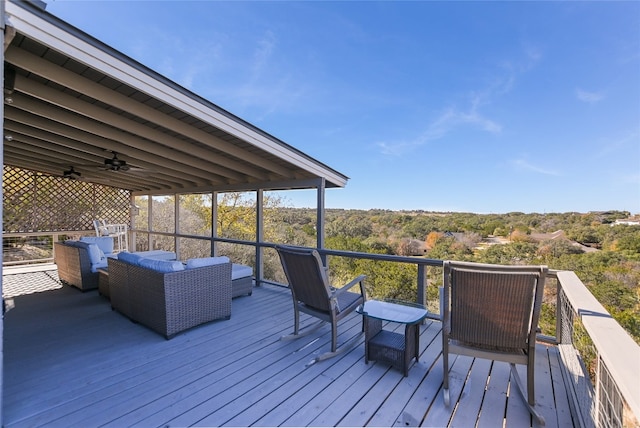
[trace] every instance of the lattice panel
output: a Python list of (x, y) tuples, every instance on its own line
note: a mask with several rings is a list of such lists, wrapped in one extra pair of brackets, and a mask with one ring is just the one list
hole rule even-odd
[(55, 177), (4, 165), (3, 174), (3, 229), (5, 233), (92, 230), (94, 219), (103, 219), (110, 223), (129, 224), (130, 191), (59, 177)]

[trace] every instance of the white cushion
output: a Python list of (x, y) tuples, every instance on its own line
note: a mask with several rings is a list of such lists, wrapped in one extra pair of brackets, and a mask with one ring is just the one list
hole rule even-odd
[(186, 268), (189, 269), (225, 263), (229, 263), (230, 259), (224, 255), (219, 257), (195, 258), (187, 260), (186, 264)]
[(232, 280), (235, 280), (241, 278), (249, 277), (253, 276), (253, 271), (251, 267), (249, 266), (238, 264), (233, 264), (232, 267)]
[(179, 261), (171, 261), (155, 259), (147, 258), (141, 258), (138, 262), (138, 266), (156, 271), (162, 273), (176, 272), (181, 271), (185, 269), (183, 264)]
[(165, 260), (172, 261), (176, 260), (176, 254), (175, 252), (160, 250), (152, 250), (148, 251), (143, 251), (132, 253), (144, 258), (149, 258), (161, 260)]
[(95, 273), (99, 270), (97, 269), (103, 269), (108, 267), (108, 263), (106, 258), (104, 258), (104, 259), (97, 263), (91, 265), (91, 270), (94, 274)]
[(130, 264), (132, 264), (137, 265), (139, 260), (143, 257), (140, 255), (126, 251), (118, 252), (117, 259)]
[(88, 254), (89, 260), (92, 266), (103, 261), (104, 255), (98, 246), (94, 244), (88, 242), (80, 241), (64, 241), (69, 245), (76, 246), (74, 247), (85, 249)]

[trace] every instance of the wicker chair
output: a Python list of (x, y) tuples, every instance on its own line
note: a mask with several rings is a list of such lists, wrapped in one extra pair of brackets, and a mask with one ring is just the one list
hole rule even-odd
[[(292, 293), (294, 312), (294, 332), (281, 338), (283, 340), (299, 338), (314, 331), (326, 322), (331, 323), (332, 331), (332, 337), (331, 352), (324, 353), (315, 358), (315, 362), (327, 359), (348, 350), (356, 344), (362, 335), (356, 336), (338, 348), (337, 335), (338, 322), (351, 313), (367, 299), (364, 284), (365, 275), (361, 275), (342, 287), (337, 289), (332, 287), (328, 281), (326, 270), (317, 251), (312, 249), (277, 246), (277, 250)], [(317, 323), (308, 326), (301, 330), (299, 324), (299, 311), (320, 319)], [(359, 283), (361, 292), (356, 293), (349, 290)]]
[(74, 247), (63, 242), (54, 242), (54, 263), (57, 265), (58, 275), (61, 282), (75, 287), (83, 291), (92, 290), (98, 288), (98, 280), (99, 276), (98, 272), (93, 272), (91, 268), (91, 263), (88, 252), (85, 248)]
[[(523, 399), (532, 415), (537, 418), (540, 424), (544, 426), (544, 420), (535, 409), (534, 380), (536, 334), (540, 312), (547, 270), (547, 266), (504, 266), (462, 262), (445, 261), (444, 266), (443, 291), (443, 326), (442, 330), (444, 374), (443, 388), (445, 405), (450, 406), (449, 387), (449, 353), (507, 362), (511, 364), (511, 374)], [(522, 364), (527, 366), (527, 396), (525, 397), (521, 381), (514, 364)]]

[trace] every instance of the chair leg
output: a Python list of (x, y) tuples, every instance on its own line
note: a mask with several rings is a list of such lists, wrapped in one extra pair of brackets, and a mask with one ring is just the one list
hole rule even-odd
[(331, 352), (336, 352), (337, 346), (337, 322), (334, 321), (332, 324), (332, 341)]
[(448, 347), (447, 338), (443, 336), (443, 357), (442, 355), (443, 363), (443, 397), (445, 406), (448, 407), (450, 404), (449, 379), (449, 362)]
[(294, 335), (298, 335), (299, 331), (299, 312), (297, 307), (294, 302)]
[[(535, 397), (532, 392), (528, 397), (525, 397), (524, 390), (520, 377), (516, 369), (515, 364), (511, 363), (511, 377), (515, 382), (520, 395), (532, 416), (536, 419), (541, 426), (545, 426), (545, 420), (543, 416), (535, 409)], [(528, 385), (528, 391), (530, 392), (534, 389)], [(527, 376), (530, 378), (530, 382), (533, 383), (533, 376)]]
[(299, 322), (300, 317), (298, 308), (294, 304), (294, 330), (292, 334), (280, 336), (280, 340), (290, 340), (305, 336), (313, 332), (322, 326), (326, 321), (320, 320), (317, 322), (300, 329)]
[[(533, 406), (535, 405), (535, 401), (534, 378), (534, 361), (530, 360), (527, 366), (527, 391), (528, 403)], [(534, 350), (529, 352), (535, 352), (535, 348)]]

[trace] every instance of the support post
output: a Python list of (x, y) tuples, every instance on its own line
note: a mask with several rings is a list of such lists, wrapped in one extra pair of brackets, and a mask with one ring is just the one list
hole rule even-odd
[(180, 194), (174, 194), (174, 249), (180, 261), (180, 243), (179, 239), (177, 235), (181, 233), (180, 228)]
[(148, 217), (147, 222), (148, 226), (147, 245), (149, 251), (153, 250), (153, 234), (152, 236), (153, 228), (153, 196), (149, 194), (148, 201)]
[(213, 191), (211, 195), (212, 199), (211, 206), (212, 204), (211, 215), (211, 238), (212, 236), (210, 254), (212, 256), (216, 256), (218, 252), (218, 248), (217, 241), (214, 239), (218, 237), (217, 233), (218, 213), (218, 192)]
[[(0, 426), (4, 426), (3, 411), (4, 406), (3, 403), (4, 379), (3, 380), (4, 366), (4, 326), (3, 322), (4, 318), (4, 299), (2, 299), (2, 315), (0, 318)], [(6, 28), (5, 21), (5, 0), (0, 0), (0, 36), (1, 46), (5, 46), (5, 32)], [(0, 264), (0, 296), (2, 296), (3, 287), (2, 278), (2, 267)], [(4, 123), (4, 102), (0, 104), (0, 115), (3, 123)], [(0, 70), (0, 81), (4, 81), (4, 66)], [(3, 152), (4, 144), (0, 148), (0, 160), (4, 160)], [(3, 215), (2, 206), (0, 203), (0, 220), (3, 220)], [(3, 47), (1, 57), (3, 65), (5, 56), (4, 53), (5, 49)], [(3, 232), (0, 230), (0, 239), (3, 239)], [(4, 128), (2, 134), (2, 140), (4, 143)], [(3, 258), (2, 249), (0, 249), (0, 257)]]
[[(317, 241), (316, 245), (318, 249), (324, 249), (325, 243), (325, 178), (319, 178), (317, 186), (317, 212), (316, 229)], [(327, 261), (325, 255), (322, 255), (323, 262), (326, 266)]]
[(417, 303), (426, 307), (427, 299), (427, 291), (428, 281), (427, 277), (426, 266), (422, 264), (418, 264), (417, 290)]
[(264, 192), (262, 189), (258, 189), (256, 193), (256, 242), (257, 244), (255, 248), (255, 271), (256, 285), (260, 285), (263, 275), (263, 248), (261, 244), (264, 242)]

